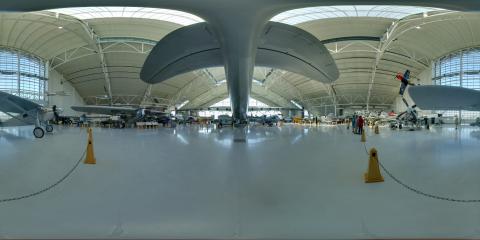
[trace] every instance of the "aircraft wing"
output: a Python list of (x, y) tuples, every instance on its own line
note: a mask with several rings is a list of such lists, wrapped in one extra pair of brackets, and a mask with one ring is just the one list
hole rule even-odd
[(335, 61), (326, 47), (313, 35), (297, 27), (281, 23), (273, 22), (269, 22), (262, 34), (258, 48), (256, 58), (256, 65), (266, 67), (280, 69), (299, 74), (320, 82), (330, 83), (338, 79), (339, 73)]
[(17, 96), (7, 93), (0, 91), (0, 110), (1, 112), (12, 113), (22, 114), (29, 111), (36, 109), (40, 109), (42, 107), (38, 104), (33, 102)]
[(22, 118), (22, 120), (14, 118), (12, 118), (5, 121), (1, 122), (0, 123), (0, 127), (6, 127), (19, 126), (23, 126), (32, 125), (34, 123), (33, 120), (29, 121), (24, 121)]
[(461, 87), (441, 86), (430, 85), (428, 86), (411, 86), (408, 90), (410, 96), (418, 107), (424, 110), (459, 110), (480, 111), (480, 91)]
[(91, 105), (89, 106), (72, 106), (71, 108), (75, 111), (89, 113), (98, 114), (111, 115), (126, 114), (130, 115), (134, 115), (137, 113), (138, 109), (129, 107), (107, 106), (97, 106)]
[(146, 109), (145, 112), (147, 114), (159, 116), (165, 116), (169, 115), (169, 113), (162, 111), (154, 110), (150, 109)]
[(178, 29), (170, 33), (158, 42), (152, 50), (146, 60), (141, 71), (140, 76), (143, 81), (150, 83), (159, 83), (177, 75), (199, 69), (224, 65), (219, 43), (217, 41), (207, 23), (198, 23)]
[[(256, 65), (281, 69), (303, 75), (315, 80), (329, 83), (335, 81), (339, 75), (337, 67), (330, 53), (318, 39), (309, 33), (299, 28), (285, 24), (273, 22), (269, 22), (261, 35), (256, 57)], [(148, 83), (158, 83), (180, 74), (204, 68), (224, 66), (223, 56), (220, 48), (220, 44), (207, 23), (199, 23), (175, 30), (159, 41), (150, 54), (145, 62), (140, 75), (142, 80)]]

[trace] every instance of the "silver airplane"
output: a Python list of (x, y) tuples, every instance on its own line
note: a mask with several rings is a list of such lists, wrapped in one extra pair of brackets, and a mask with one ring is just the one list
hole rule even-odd
[(167, 117), (169, 116), (169, 113), (152, 109), (142, 107), (124, 106), (112, 106), (90, 105), (85, 106), (73, 106), (71, 107), (74, 111), (88, 113), (107, 115), (114, 116), (124, 116), (127, 121), (128, 122), (140, 120), (148, 116), (154, 116), (158, 118)]
[(56, 118), (56, 112), (51, 108), (47, 108), (40, 105), (34, 102), (8, 93), (0, 91), (0, 111), (6, 114), (12, 118), (4, 122), (0, 122), (0, 127), (9, 126), (34, 125), (33, 134), (36, 138), (42, 138), (46, 132), (53, 132), (53, 126), (48, 123)]

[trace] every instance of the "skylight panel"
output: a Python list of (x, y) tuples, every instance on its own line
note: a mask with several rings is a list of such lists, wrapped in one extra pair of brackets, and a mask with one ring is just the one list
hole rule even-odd
[(68, 15), (83, 20), (103, 18), (135, 18), (159, 20), (175, 23), (184, 26), (193, 24), (204, 21), (204, 20), (192, 14), (176, 10), (162, 9), (151, 8), (133, 7), (80, 7), (78, 8), (72, 8), (54, 9), (48, 11)]
[(293, 25), (315, 20), (342, 17), (377, 17), (395, 19), (400, 19), (415, 14), (433, 11), (438, 11), (444, 9), (425, 7), (401, 6), (365, 5), (358, 6), (344, 6), (312, 7), (292, 10), (281, 13), (272, 18), (271, 21), (280, 22)]

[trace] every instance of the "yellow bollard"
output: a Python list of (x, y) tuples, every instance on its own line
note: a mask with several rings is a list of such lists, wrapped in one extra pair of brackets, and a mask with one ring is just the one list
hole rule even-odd
[(366, 142), (366, 139), (365, 130), (362, 130), (361, 142), (364, 142), (362, 143)]
[(86, 157), (84, 161), (84, 164), (96, 164), (96, 160), (94, 155), (93, 142), (93, 136), (92, 129), (90, 128), (87, 129), (88, 135), (88, 141), (87, 146)]
[(378, 124), (375, 124), (375, 126), (374, 130), (375, 134), (379, 134), (379, 128)]
[(373, 148), (370, 150), (369, 159), (368, 170), (364, 175), (365, 184), (366, 183), (384, 182), (382, 181), (385, 181), (380, 172), (377, 149)]

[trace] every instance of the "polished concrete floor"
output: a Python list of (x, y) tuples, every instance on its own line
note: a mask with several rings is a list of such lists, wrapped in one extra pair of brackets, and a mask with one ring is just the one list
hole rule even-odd
[[(480, 203), (459, 203), (428, 198), (405, 189), (384, 174), (385, 183), (365, 184), (362, 178), (367, 166), (368, 158), (358, 135), (353, 135), (343, 126), (313, 126), (253, 127), (247, 130), (226, 128), (216, 129), (192, 126), (173, 129), (144, 130), (130, 129), (94, 129), (94, 142), (97, 165), (81, 165), (62, 183), (40, 195), (16, 201), (0, 203), (0, 238), (51, 237), (177, 238), (298, 239), (329, 238), (480, 238)], [(448, 126), (427, 131), (391, 131), (385, 127), (378, 136), (368, 129), (367, 146), (378, 148), (380, 160), (393, 174), (404, 182), (428, 193), (460, 199), (480, 199), (480, 128), (465, 127), (457, 131)], [(62, 177), (83, 154), (86, 143), (86, 130), (77, 128), (60, 128), (43, 139), (33, 139), (30, 127), (0, 129), (0, 199), (25, 195), (47, 187)]]

